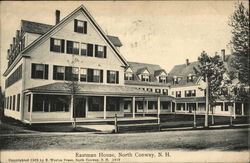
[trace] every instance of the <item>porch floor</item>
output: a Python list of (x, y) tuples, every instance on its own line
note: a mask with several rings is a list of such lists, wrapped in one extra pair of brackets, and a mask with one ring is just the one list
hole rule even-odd
[[(94, 122), (92, 123), (99, 122), (113, 122), (115, 121), (115, 117), (108, 117), (105, 119), (102, 117), (98, 118), (76, 118), (76, 122), (78, 123), (85, 122)], [(31, 121), (32, 124), (37, 124), (54, 123), (73, 123), (74, 121), (74, 119), (67, 120), (63, 119), (52, 120), (36, 119)], [(138, 121), (153, 120), (157, 120), (157, 117), (147, 116), (140, 116), (138, 117), (134, 117), (136, 118), (130, 117), (117, 117), (118, 121)], [(24, 124), (25, 123), (29, 124), (31, 122), (28, 120), (24, 120)]]

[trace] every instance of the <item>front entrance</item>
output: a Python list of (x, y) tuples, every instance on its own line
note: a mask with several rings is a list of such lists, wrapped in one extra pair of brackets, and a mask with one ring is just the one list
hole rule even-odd
[(86, 99), (84, 98), (77, 98), (75, 103), (75, 107), (76, 111), (75, 110), (76, 116), (76, 118), (82, 118), (86, 117)]

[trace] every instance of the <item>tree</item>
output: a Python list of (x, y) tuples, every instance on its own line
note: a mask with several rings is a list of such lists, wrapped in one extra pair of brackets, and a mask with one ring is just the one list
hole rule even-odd
[(226, 71), (223, 62), (218, 55), (212, 56), (208, 56), (206, 52), (204, 50), (198, 58), (199, 63), (198, 68), (194, 68), (194, 69), (196, 76), (201, 77), (204, 82), (206, 82), (206, 88), (199, 88), (204, 91), (206, 95), (206, 106), (205, 123), (205, 127), (208, 127), (208, 122), (209, 106), (212, 107), (216, 104), (216, 101), (221, 94), (221, 89), (220, 87), (223, 80), (223, 75)]
[[(70, 61), (68, 61), (71, 67), (69, 74), (69, 80), (68, 78), (66, 82), (65, 80), (65, 87), (68, 91), (70, 95), (70, 109), (73, 110), (73, 120), (74, 118), (73, 126), (75, 130), (76, 128), (76, 107), (77, 103), (76, 96), (78, 93), (80, 89), (80, 87), (78, 81), (78, 79), (77, 81), (75, 77), (74, 79), (74, 73), (75, 70), (73, 69), (75, 64), (75, 63), (79, 62), (77, 58), (74, 57), (74, 55), (72, 55), (72, 60)], [(78, 75), (78, 72), (75, 72), (76, 75), (77, 73)]]
[(249, 66), (250, 62), (249, 52), (250, 54), (249, 39), (249, 8), (247, 9), (242, 2), (237, 2), (235, 5), (235, 10), (234, 12), (229, 19), (229, 26), (232, 28), (231, 33), (232, 31), (232, 36), (231, 40), (229, 44), (230, 44), (234, 52), (233, 54), (235, 57), (232, 64), (235, 68), (236, 70), (237, 76), (241, 84), (248, 85), (249, 85), (250, 79), (250, 71)]

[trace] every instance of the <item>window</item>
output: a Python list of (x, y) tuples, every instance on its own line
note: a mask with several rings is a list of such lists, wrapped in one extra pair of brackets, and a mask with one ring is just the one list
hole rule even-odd
[(6, 108), (9, 109), (9, 97), (7, 97), (7, 99), (6, 106), (7, 104)]
[(83, 33), (83, 34), (87, 34), (87, 22), (85, 21), (75, 19), (74, 22), (74, 32)]
[(73, 67), (65, 67), (65, 80), (70, 81), (78, 81), (79, 79), (79, 68)]
[(50, 51), (57, 52), (65, 53), (64, 52), (64, 47), (65, 41), (62, 39), (60, 39), (50, 38)]
[(161, 93), (161, 89), (155, 89), (156, 94), (157, 93)]
[(163, 89), (163, 93), (164, 95), (168, 95), (168, 89)]
[(87, 51), (88, 47), (87, 49), (88, 45), (89, 44), (81, 43), (81, 55), (83, 56), (87, 56)]
[(168, 109), (169, 107), (169, 102), (165, 101), (161, 101), (160, 104), (161, 102), (161, 108), (164, 109)]
[(193, 82), (194, 76), (191, 74), (190, 73), (187, 77), (187, 82), (190, 83), (188, 82)]
[(149, 75), (141, 75), (141, 81), (144, 81), (149, 82)]
[(88, 69), (87, 72), (87, 81), (89, 82), (93, 82), (102, 83), (103, 81), (103, 70), (92, 69)]
[(104, 99), (103, 97), (92, 97), (94, 96), (88, 98), (89, 111), (103, 111)]
[(125, 80), (133, 80), (133, 74), (131, 73), (125, 73)]
[(12, 96), (10, 96), (10, 100), (9, 107), (10, 105), (9, 109), (12, 110)]
[(18, 94), (17, 97), (17, 111), (20, 111), (20, 94)]
[(185, 97), (195, 97), (196, 95), (196, 90), (187, 90), (189, 91), (185, 91)]
[(95, 57), (102, 58), (106, 58), (106, 46), (96, 45), (95, 46)]
[(135, 103), (136, 107), (138, 110), (142, 110), (143, 108), (143, 101), (136, 101)]
[(107, 107), (107, 111), (119, 111), (120, 109), (120, 98), (118, 97), (107, 97), (107, 105), (106, 103)]
[(83, 68), (81, 68), (80, 71), (80, 81), (82, 81), (86, 82), (87, 80), (87, 69)]
[(5, 84), (5, 86), (6, 88), (12, 85), (20, 79), (22, 78), (22, 65), (21, 65), (6, 79)]
[(119, 71), (113, 71), (107, 70), (107, 83), (114, 83), (118, 84), (119, 82)]
[(176, 97), (181, 97), (181, 91), (176, 91)]
[(67, 53), (70, 54), (77, 54), (78, 56), (79, 52), (79, 42), (67, 41)]
[(180, 80), (181, 82), (181, 77), (178, 77), (174, 76), (173, 79), (173, 84), (179, 84)]
[(65, 67), (63, 66), (53, 66), (53, 80), (64, 80), (65, 71)]
[[(47, 111), (54, 112), (68, 112), (69, 110), (69, 98), (67, 96), (59, 95), (52, 95), (47, 97), (47, 96), (38, 95), (41, 97), (40, 100), (41, 101), (43, 101), (43, 105), (40, 106), (44, 107), (40, 109), (43, 109), (39, 111), (49, 112)], [(50, 104), (50, 109), (49, 107)]]
[(124, 110), (129, 110), (127, 109), (131, 108), (131, 104), (132, 106), (131, 101), (124, 101)]
[(153, 92), (153, 89), (151, 88), (147, 88), (147, 91), (152, 92)]
[(157, 101), (148, 101), (148, 109), (152, 110), (153, 109), (157, 109)]
[(159, 82), (162, 83), (166, 83), (166, 76), (159, 76)]
[(32, 63), (32, 71), (31, 78), (36, 79), (48, 79), (48, 65), (46, 64), (36, 64)]
[(13, 110), (17, 109), (15, 107), (16, 95), (13, 95)]

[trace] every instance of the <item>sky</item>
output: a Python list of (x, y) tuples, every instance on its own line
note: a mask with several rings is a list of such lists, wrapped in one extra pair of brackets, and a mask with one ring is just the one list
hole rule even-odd
[(75, 1), (71, 2), (67, 1), (62, 2), (58, 1), (37, 1), (39, 2), (25, 1), (20, 2), (18, 1), (0, 1), (0, 12), (1, 16), (0, 29), (1, 75), (6, 69), (6, 61), (7, 50), (17, 29), (20, 29), (20, 21), (23, 19), (53, 25), (55, 24), (55, 10), (58, 9), (61, 11), (61, 19), (67, 15), (82, 4), (87, 8), (97, 22), (106, 33), (110, 35), (118, 36), (123, 44), (120, 51), (127, 61), (132, 61), (145, 63), (158, 64), (168, 72), (172, 69), (174, 65), (183, 64), (187, 58), (190, 62), (195, 61), (204, 49), (210, 55), (214, 55), (216, 51), (220, 54), (221, 49), (226, 49), (226, 53), (230, 53), (230, 49), (227, 46), (231, 38), (231, 29), (228, 25), (229, 17), (233, 13), (235, 1), (119, 1)]

